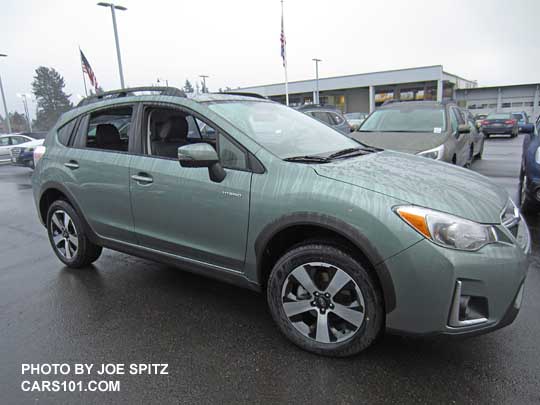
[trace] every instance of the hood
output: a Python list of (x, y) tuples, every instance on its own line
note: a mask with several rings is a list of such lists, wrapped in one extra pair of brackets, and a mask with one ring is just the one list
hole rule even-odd
[(44, 143), (44, 139), (40, 139), (38, 140), (34, 140), (19, 144), (14, 147), (21, 148), (26, 148), (39, 146), (43, 144)]
[(353, 132), (351, 137), (365, 144), (379, 148), (394, 150), (402, 152), (415, 154), (424, 151), (437, 147), (443, 143), (446, 139), (445, 133), (421, 132)]
[(330, 163), (318, 165), (314, 168), (318, 175), (347, 183), (401, 200), (405, 203), (417, 205), (441, 211), (482, 223), (501, 223), (500, 215), (509, 198), (508, 193), (493, 183), (489, 179), (470, 170), (460, 168), (446, 163), (396, 152), (386, 151), (354, 158), (340, 160)]

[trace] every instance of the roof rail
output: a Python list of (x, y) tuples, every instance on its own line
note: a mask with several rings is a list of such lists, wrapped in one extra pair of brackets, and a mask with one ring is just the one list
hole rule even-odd
[(78, 103), (78, 107), (100, 101), (107, 99), (111, 99), (130, 96), (135, 95), (134, 93), (139, 92), (154, 92), (158, 93), (163, 96), (169, 96), (186, 97), (185, 92), (177, 88), (173, 87), (144, 86), (140, 87), (127, 88), (115, 90), (104, 92), (87, 97), (83, 99)]
[(429, 103), (427, 102), (435, 103), (439, 103), (444, 105), (449, 104), (456, 104), (456, 100), (452, 99), (443, 99), (442, 101), (432, 100), (406, 100), (390, 99), (383, 102), (382, 106), (395, 103), (401, 103), (416, 102), (420, 103), (424, 102)]
[(214, 94), (220, 94), (233, 95), (251, 97), (256, 98), (263, 99), (267, 100), (268, 98), (264, 96), (257, 93), (243, 92), (229, 91), (225, 91), (223, 92), (219, 92)]

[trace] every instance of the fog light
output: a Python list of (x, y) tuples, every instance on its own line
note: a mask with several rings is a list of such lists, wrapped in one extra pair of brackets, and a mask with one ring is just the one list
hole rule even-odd
[(462, 281), (456, 281), (455, 290), (450, 311), (448, 324), (452, 327), (462, 327), (475, 325), (487, 322), (488, 310), (486, 297), (481, 297), (462, 295)]

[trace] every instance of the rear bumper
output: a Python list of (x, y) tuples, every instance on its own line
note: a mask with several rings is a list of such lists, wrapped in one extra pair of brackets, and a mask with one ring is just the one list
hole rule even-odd
[(482, 126), (482, 131), (486, 134), (510, 134), (514, 132), (515, 132), (515, 130), (514, 126), (508, 126), (502, 125), (504, 126)]
[[(422, 336), (440, 335), (457, 336), (466, 336), (482, 334), (501, 328), (511, 323), (516, 317), (520, 308), (523, 288), (528, 268), (528, 254), (520, 247), (507, 244), (498, 244), (488, 245), (476, 252), (464, 252), (439, 247), (427, 240), (422, 240), (410, 248), (384, 262), (390, 274), (396, 293), (396, 305), (394, 310), (387, 314), (386, 325), (388, 333)], [(470, 318), (473, 322), (462, 321), (455, 323), (456, 305), (459, 314), (461, 302), (481, 303), (476, 308), (482, 308)], [(456, 295), (458, 285), (460, 295)]]

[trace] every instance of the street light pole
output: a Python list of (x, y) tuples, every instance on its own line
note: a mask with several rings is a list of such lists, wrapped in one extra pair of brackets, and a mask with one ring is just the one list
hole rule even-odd
[(207, 75), (199, 75), (199, 77), (201, 77), (203, 81), (203, 93), (206, 93), (207, 91), (206, 82), (206, 78), (210, 77)]
[[(1, 78), (0, 76), (0, 90), (4, 107), (5, 117), (5, 121), (7, 125), (8, 134), (9, 133), (13, 132), (12, 131), (7, 105)], [(0, 57), (7, 57), (7, 55), (5, 54), (0, 54)]]
[(18, 92), (17, 96), (21, 98), (23, 102), (23, 105), (27, 122), (27, 125), (29, 132), (32, 132), (32, 127), (31, 120), (29, 112), (28, 105), (27, 97), (31, 95), (27, 94), (19, 94)]
[(322, 61), (321, 59), (314, 58), (311, 60), (315, 61), (316, 75), (316, 84), (315, 101), (314, 99), (316, 105), (320, 103), (319, 96), (319, 82), (318, 67), (318, 63)]
[(116, 21), (115, 10), (119, 10), (124, 11), (128, 8), (110, 3), (101, 2), (96, 4), (105, 7), (109, 7), (111, 10), (113, 25), (115, 40), (117, 56), (121, 88), (125, 88), (124, 78), (122, 64), (119, 40)]

